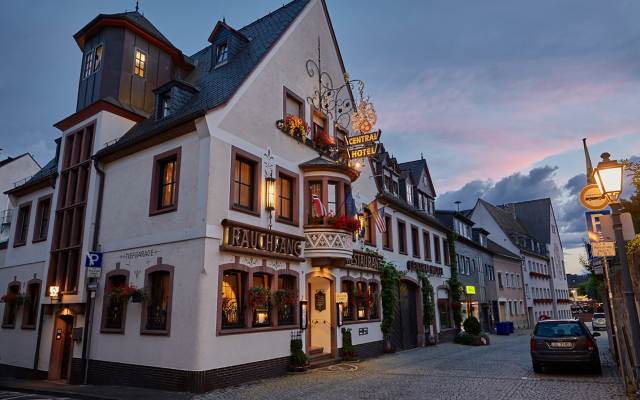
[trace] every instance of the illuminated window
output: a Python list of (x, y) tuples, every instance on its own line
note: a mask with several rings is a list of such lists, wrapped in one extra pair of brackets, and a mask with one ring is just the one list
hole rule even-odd
[(97, 47), (95, 53), (94, 72), (99, 70), (101, 66), (102, 54), (102, 45), (101, 45)]
[(158, 209), (163, 209), (168, 207), (172, 207), (175, 203), (176, 170), (176, 159), (169, 160), (161, 162), (161, 168), (159, 188), (160, 191), (158, 200), (159, 202)]
[(281, 175), (279, 178), (279, 191), (278, 195), (279, 197), (278, 212), (279, 218), (288, 221), (293, 221), (293, 180), (287, 177)]
[(147, 54), (141, 51), (136, 49), (136, 53), (134, 70), (134, 74), (140, 76), (138, 77), (144, 78), (145, 76), (146, 64), (147, 58)]

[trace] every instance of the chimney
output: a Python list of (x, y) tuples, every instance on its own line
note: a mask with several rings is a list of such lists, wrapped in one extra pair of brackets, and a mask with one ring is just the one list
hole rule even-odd
[(507, 203), (509, 204), (504, 204), (504, 209), (512, 215), (514, 219), (516, 218), (515, 205), (514, 203)]

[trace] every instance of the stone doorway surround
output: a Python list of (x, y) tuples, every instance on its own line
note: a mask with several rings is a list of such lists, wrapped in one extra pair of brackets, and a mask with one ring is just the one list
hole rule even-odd
[(332, 275), (323, 271), (316, 271), (305, 274), (305, 279), (307, 296), (309, 307), (309, 311), (308, 320), (309, 318), (308, 328), (306, 331), (305, 352), (309, 355), (309, 347), (312, 345), (318, 348), (318, 345), (312, 343), (312, 330), (315, 328), (320, 329), (323, 324), (322, 330), (326, 328), (327, 324), (323, 322), (314, 323), (315, 300), (316, 286), (314, 282), (321, 282), (317, 278), (323, 278), (329, 282), (329, 289), (326, 295), (326, 309), (329, 313), (329, 319), (321, 318), (326, 321), (331, 325), (330, 330), (330, 349), (324, 349), (324, 353), (330, 353), (330, 358), (337, 358), (339, 354), (337, 346), (337, 319), (335, 302), (336, 278)]
[[(77, 319), (77, 312), (69, 308), (65, 308), (55, 312), (55, 317), (54, 328), (52, 334), (52, 344), (48, 376), (47, 380), (52, 381), (59, 381), (63, 378), (68, 384), (71, 374), (71, 362), (73, 355), (74, 341), (66, 335), (71, 335)], [(61, 330), (60, 338), (58, 339), (57, 331)], [(65, 342), (69, 342), (67, 348), (65, 353)]]

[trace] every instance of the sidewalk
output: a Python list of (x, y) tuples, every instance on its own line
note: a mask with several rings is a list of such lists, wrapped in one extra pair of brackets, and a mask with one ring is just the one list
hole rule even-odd
[(60, 385), (46, 381), (34, 380), (24, 380), (0, 377), (0, 390), (28, 393), (52, 396), (68, 397), (73, 399), (94, 400), (181, 400), (188, 399), (194, 395), (192, 393), (172, 392), (167, 392), (158, 390), (113, 386), (91, 385)]

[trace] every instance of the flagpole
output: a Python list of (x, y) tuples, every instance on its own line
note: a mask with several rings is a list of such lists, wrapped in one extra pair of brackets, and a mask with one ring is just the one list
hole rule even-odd
[[(340, 212), (343, 205), (345, 204), (347, 196), (351, 193), (352, 193), (352, 187), (349, 192), (345, 195), (342, 203), (339, 207), (337, 211), (338, 214)], [(357, 211), (356, 209), (355, 211)]]

